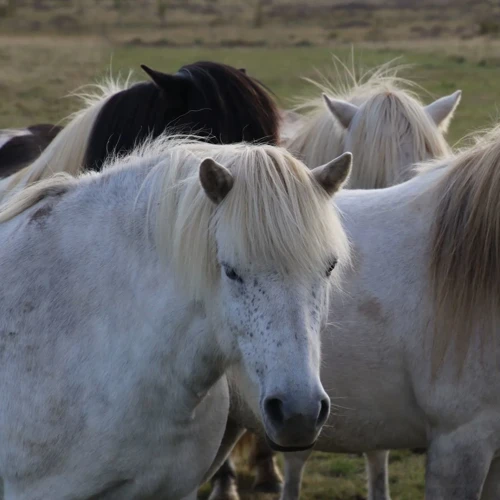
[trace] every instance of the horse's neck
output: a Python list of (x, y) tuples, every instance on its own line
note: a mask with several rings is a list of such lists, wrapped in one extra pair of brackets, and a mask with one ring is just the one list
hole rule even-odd
[[(120, 300), (114, 320), (117, 324), (138, 324), (139, 332), (130, 331), (117, 341), (123, 349), (127, 349), (126, 342), (135, 343), (141, 331), (144, 336), (138, 348), (143, 349), (158, 360), (164, 373), (158, 376), (158, 380), (168, 379), (174, 395), (172, 399), (183, 403), (176, 406), (182, 418), (195, 408), (207, 392), (223, 374), (226, 364), (217, 343), (213, 328), (202, 306), (182, 294), (174, 277), (174, 271), (164, 264), (150, 238), (151, 234), (148, 222), (148, 189), (143, 187), (143, 182), (148, 172), (148, 168), (133, 167), (116, 167), (96, 181), (98, 185), (80, 186), (70, 203), (74, 209), (76, 226), (81, 227), (81, 238), (69, 244), (76, 246), (73, 251), (81, 253), (81, 245), (85, 242), (98, 242), (97, 251), (88, 243), (87, 265), (88, 271), (83, 270), (83, 274), (91, 274), (93, 269), (99, 269), (98, 282), (115, 283), (119, 274), (117, 289)], [(115, 299), (106, 295), (106, 290), (98, 290), (106, 312)], [(107, 269), (109, 277), (103, 276)], [(128, 321), (121, 315), (127, 315)]]
[(434, 202), (431, 187), (438, 179), (442, 172), (431, 172), (416, 177), (402, 184), (384, 189), (360, 190), (344, 190), (336, 196), (335, 202), (343, 216), (343, 224), (352, 244), (353, 252), (353, 266), (360, 266), (359, 257), (364, 256), (365, 260), (363, 266), (390, 265), (391, 258), (398, 262), (410, 258), (412, 254), (424, 254), (429, 241), (429, 232), (433, 218)]
[(183, 320), (178, 323), (173, 335), (168, 341), (174, 346), (176, 351), (173, 360), (172, 369), (176, 376), (178, 381), (186, 392), (190, 401), (194, 408), (224, 373), (229, 361), (223, 354), (218, 345), (213, 326), (205, 314), (201, 305), (190, 303), (186, 309)]
[[(180, 387), (187, 395), (189, 402), (194, 408), (204, 396), (223, 374), (229, 362), (227, 353), (223, 353), (218, 344), (213, 321), (216, 315), (212, 310), (209, 315), (204, 305), (188, 298), (180, 291), (175, 279), (169, 277), (175, 274), (175, 270), (165, 268), (154, 247), (151, 251), (152, 257), (152, 272), (164, 273), (167, 285), (157, 292), (165, 294), (165, 309), (163, 317), (167, 324), (164, 329), (167, 334), (166, 342), (170, 365), (169, 370)], [(132, 181), (133, 186), (130, 193), (126, 194), (123, 203), (116, 203), (115, 206), (123, 206), (131, 200), (135, 200), (134, 218), (136, 222), (131, 221), (131, 227), (137, 228), (147, 220), (147, 206), (148, 190), (141, 188), (141, 181), (144, 174), (138, 169), (136, 173), (137, 179)], [(122, 192), (113, 189), (113, 192), (118, 192), (118, 196), (123, 196)], [(212, 306), (216, 309), (216, 301)]]
[(444, 173), (442, 169), (418, 175), (403, 183), (386, 188), (378, 189), (344, 189), (335, 196), (335, 203), (341, 212), (375, 222), (379, 220), (382, 222), (392, 218), (400, 220), (414, 215), (415, 204), (420, 205), (422, 201), (429, 198), (431, 193), (430, 187), (437, 182), (439, 177)]

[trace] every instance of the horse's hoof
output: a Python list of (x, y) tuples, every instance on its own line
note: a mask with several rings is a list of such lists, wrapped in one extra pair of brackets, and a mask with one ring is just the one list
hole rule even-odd
[(254, 484), (252, 488), (254, 492), (274, 494), (281, 493), (282, 489), (282, 483), (277, 481), (264, 481), (266, 482), (261, 482)]

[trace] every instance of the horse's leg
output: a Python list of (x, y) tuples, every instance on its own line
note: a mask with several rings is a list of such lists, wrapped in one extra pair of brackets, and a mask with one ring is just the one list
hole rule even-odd
[(492, 463), (489, 470), (483, 489), (482, 493), (481, 500), (496, 500), (500, 499), (500, 458), (496, 458)]
[(237, 490), (236, 473), (234, 466), (229, 456), (232, 449), (244, 432), (244, 431), (236, 422), (229, 418), (224, 436), (215, 460), (206, 476), (207, 480), (211, 478), (212, 490), (209, 500), (239, 500), (239, 496)]
[(388, 463), (389, 451), (374, 451), (365, 453), (365, 458), (368, 482), (368, 500), (390, 500), (390, 496), (388, 478)]
[(280, 493), (282, 489), (282, 478), (279, 470), (275, 462), (275, 454), (268, 445), (264, 437), (257, 437), (255, 441), (252, 449), (250, 462), (252, 467), (256, 468), (256, 477), (253, 486), (253, 491), (264, 493)]
[(433, 439), (428, 450), (427, 458), (425, 495), (426, 500), (480, 500), (482, 489), (489, 470), (493, 455), (490, 445), (486, 439), (481, 441), (481, 431), (476, 432), (468, 426), (464, 426), (464, 428)]
[(284, 453), (285, 475), (285, 480), (282, 494), (279, 500), (298, 500), (300, 496), (300, 492), (303, 472), (306, 462), (312, 451), (310, 450), (301, 452), (289, 453)]
[(229, 456), (212, 478), (211, 482), (212, 486), (212, 491), (209, 500), (239, 500), (239, 496), (237, 488), (237, 484), (236, 471), (233, 462)]

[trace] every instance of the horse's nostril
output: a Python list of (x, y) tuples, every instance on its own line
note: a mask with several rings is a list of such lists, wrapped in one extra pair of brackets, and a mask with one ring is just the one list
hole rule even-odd
[(325, 398), (325, 399), (321, 400), (320, 406), (320, 410), (319, 412), (317, 421), (318, 425), (323, 425), (326, 421), (328, 417), (329, 413), (330, 405), (329, 400)]
[(281, 424), (284, 422), (283, 403), (280, 399), (276, 398), (269, 398), (265, 400), (264, 406), (268, 417), (276, 424)]

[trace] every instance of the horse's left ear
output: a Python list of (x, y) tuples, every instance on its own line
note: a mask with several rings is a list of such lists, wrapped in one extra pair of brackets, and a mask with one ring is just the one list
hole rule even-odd
[(332, 114), (340, 123), (345, 129), (348, 129), (354, 117), (359, 110), (358, 107), (346, 101), (337, 99), (333, 99), (323, 93), (322, 95), (326, 105)]
[(346, 181), (349, 175), (352, 163), (352, 155), (350, 152), (346, 152), (328, 163), (322, 166), (317, 167), (312, 170), (312, 174), (315, 179), (330, 196), (339, 190)]
[(446, 131), (449, 125), (451, 119), (461, 99), (461, 89), (452, 94), (438, 99), (424, 108), (425, 110), (435, 123), (441, 130)]
[(149, 76), (154, 84), (164, 93), (167, 98), (174, 99), (181, 99), (185, 97), (186, 91), (186, 80), (181, 78), (177, 75), (172, 75), (154, 70), (145, 65), (141, 65), (141, 67), (145, 73)]
[(234, 184), (234, 178), (227, 168), (221, 165), (211, 158), (206, 158), (201, 162), (199, 172), (200, 182), (206, 194), (210, 200), (216, 204), (219, 204), (226, 196), (232, 188)]

